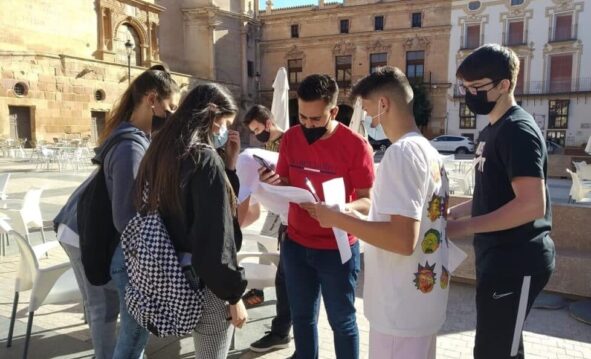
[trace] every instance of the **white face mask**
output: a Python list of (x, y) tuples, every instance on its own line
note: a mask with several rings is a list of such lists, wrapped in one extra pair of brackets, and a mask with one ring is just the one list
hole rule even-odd
[(213, 136), (213, 143), (215, 148), (217, 149), (223, 147), (226, 143), (228, 139), (228, 135), (229, 135), (226, 124), (222, 124), (224, 125), (221, 125), (218, 133), (214, 133)]
[[(380, 121), (380, 118), (384, 113), (382, 109), (382, 104), (381, 100), (379, 100), (378, 105), (378, 112), (376, 116), (374, 117), (372, 117), (378, 121)], [(375, 125), (377, 126), (379, 123)]]

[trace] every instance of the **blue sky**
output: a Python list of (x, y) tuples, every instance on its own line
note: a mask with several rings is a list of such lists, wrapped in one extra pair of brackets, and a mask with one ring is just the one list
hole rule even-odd
[[(319, 2), (316, 0), (273, 0), (273, 6), (274, 8), (278, 8), (292, 6), (307, 5), (312, 4), (316, 4)], [(260, 9), (265, 9), (266, 5), (266, 0), (260, 0)], [(325, 2), (342, 2), (342, 0), (325, 0)]]

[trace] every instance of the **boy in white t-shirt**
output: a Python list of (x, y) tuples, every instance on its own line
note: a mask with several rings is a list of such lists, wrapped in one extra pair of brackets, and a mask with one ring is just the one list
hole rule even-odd
[(365, 254), (364, 310), (370, 324), (369, 358), (435, 359), (436, 334), (445, 321), (450, 276), (448, 260), (449, 245), (446, 233), (446, 216), (448, 205), (448, 181), (439, 154), (421, 134), (416, 125), (413, 114), (413, 92), (405, 75), (398, 68), (383, 67), (358, 82), (351, 93), (362, 98), (364, 110), (372, 116), (372, 126), (381, 123), (392, 144), (386, 151), (377, 171), (377, 176), (371, 195), (372, 202), (368, 220), (338, 212), (322, 204), (316, 204), (313, 214), (323, 227), (339, 227), (367, 242)]

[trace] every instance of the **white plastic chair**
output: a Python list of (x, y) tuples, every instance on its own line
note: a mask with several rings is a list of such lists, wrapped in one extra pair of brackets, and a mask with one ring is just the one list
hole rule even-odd
[(7, 200), (2, 202), (4, 208), (0, 208), (0, 218), (2, 217), (1, 214), (5, 214), (10, 218), (13, 228), (30, 242), (30, 229), (39, 229), (41, 233), (43, 243), (47, 242), (46, 241), (43, 225), (43, 220), (40, 206), (40, 202), (43, 189), (39, 188), (31, 188), (26, 193), (22, 200)]
[(4, 174), (0, 174), (0, 200), (6, 200), (7, 196), (7, 195), (6, 191), (9, 179), (11, 174), (9, 173), (2, 173)]
[[(256, 239), (250, 239), (246, 237), (243, 240), (243, 244), (250, 242), (254, 242), (260, 251), (248, 252), (239, 252), (237, 255), (237, 261), (240, 266), (244, 268), (245, 277), (248, 282), (248, 289), (262, 289), (275, 286), (275, 279), (277, 268), (279, 261), (279, 253), (277, 249), (277, 239), (272, 237), (264, 236), (257, 236)], [(236, 331), (234, 331), (231, 342), (230, 348), (233, 350), (235, 346), (235, 337)]]
[(581, 180), (576, 172), (572, 172), (568, 167), (566, 170), (570, 175), (572, 180), (572, 185), (569, 194), (569, 203), (576, 202), (591, 202), (591, 181), (587, 181)]
[(82, 298), (70, 262), (62, 263), (43, 268), (39, 267), (39, 258), (49, 250), (58, 245), (58, 241), (53, 241), (32, 247), (25, 238), (15, 231), (11, 227), (6, 221), (0, 219), (0, 234), (10, 235), (15, 238), (20, 252), (20, 262), (16, 276), (15, 285), (15, 292), (7, 342), (7, 347), (11, 346), (20, 292), (31, 290), (28, 308), (28, 321), (24, 347), (23, 358), (27, 358), (34, 313), (40, 307), (45, 304), (72, 303), (80, 302)]
[(279, 253), (277, 249), (277, 239), (266, 236), (257, 236), (256, 239), (252, 239), (244, 238), (243, 244), (250, 242), (255, 242), (260, 251), (244, 252), (237, 253), (237, 261), (244, 269), (249, 288), (263, 289), (269, 287), (274, 287), (275, 283), (275, 276), (279, 260)]

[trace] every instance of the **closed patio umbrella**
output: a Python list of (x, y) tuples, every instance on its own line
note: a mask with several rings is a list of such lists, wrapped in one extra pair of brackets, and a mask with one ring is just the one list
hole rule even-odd
[(366, 116), (366, 112), (362, 108), (362, 101), (360, 97), (358, 97), (354, 105), (354, 108), (349, 127), (352, 130), (367, 139), (367, 134), (364, 127), (363, 122)]
[(285, 131), (289, 128), (289, 86), (286, 68), (282, 67), (278, 71), (273, 86), (273, 97), (271, 111), (278, 127)]

